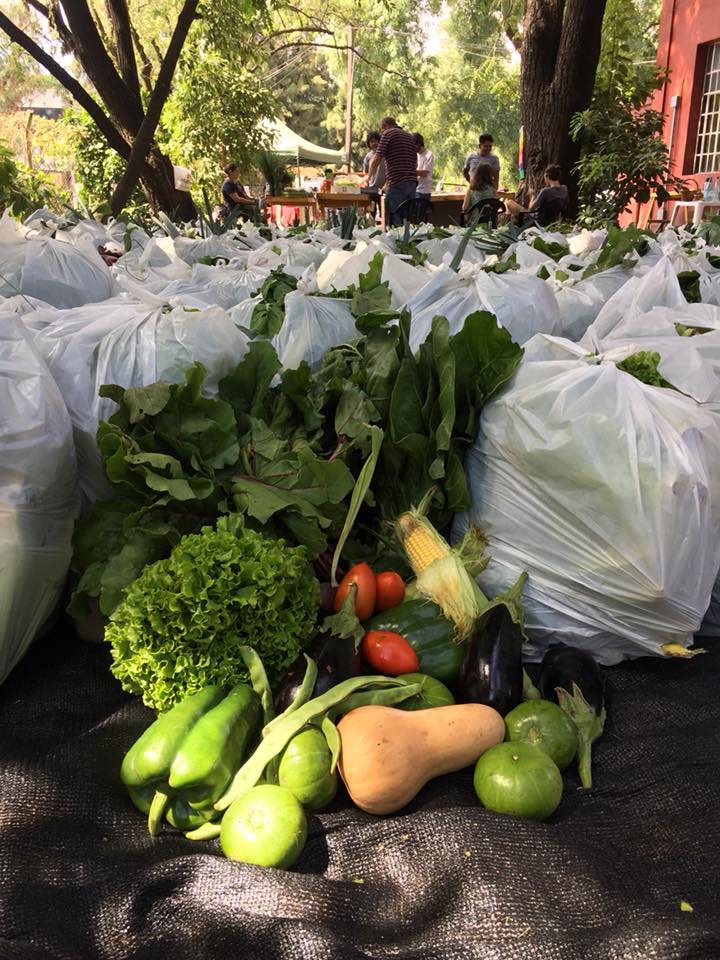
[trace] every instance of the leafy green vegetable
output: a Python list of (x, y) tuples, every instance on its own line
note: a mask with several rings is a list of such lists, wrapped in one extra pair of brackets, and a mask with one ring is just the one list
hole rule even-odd
[(676, 331), (679, 336), (688, 337), (705, 334), (706, 333), (713, 332), (713, 328), (707, 328), (691, 326), (687, 326), (679, 322), (674, 324)]
[(596, 262), (585, 269), (582, 275), (582, 279), (586, 279), (615, 266), (620, 266), (627, 269), (633, 266), (636, 261), (634, 257), (630, 256), (633, 252), (642, 257), (649, 249), (648, 233), (631, 224), (622, 229), (611, 225), (608, 228), (608, 235)]
[(297, 657), (311, 634), (319, 601), (318, 583), (308, 573), (306, 550), (288, 547), (282, 540), (272, 540), (244, 528), (240, 516), (220, 517), (215, 527), (204, 527), (200, 533), (184, 537), (167, 558), (148, 565), (128, 589), (104, 633), (111, 646), (113, 661), (111, 669), (125, 690), (140, 695), (147, 705), (162, 712), (190, 694), (212, 683), (230, 687), (248, 675), (241, 646), (251, 646), (261, 658), (271, 683), (278, 680), (285, 667)]
[(700, 303), (702, 300), (700, 289), (700, 275), (697, 271), (691, 270), (686, 271), (682, 271), (677, 274), (677, 279), (684, 297), (690, 303)]
[(563, 244), (552, 241), (548, 241), (538, 235), (533, 241), (531, 245), (535, 249), (545, 254), (555, 261), (559, 261), (564, 256), (568, 254), (569, 248), (567, 244)]
[(287, 294), (297, 288), (297, 279), (285, 273), (282, 267), (277, 267), (262, 284), (259, 292), (262, 298), (261, 302), (256, 305), (253, 311), (250, 322), (250, 330), (257, 336), (274, 337), (280, 330), (284, 320), (284, 301)]
[(632, 375), (637, 379), (645, 384), (673, 389), (673, 385), (663, 378), (658, 371), (658, 365), (662, 359), (658, 352), (640, 351), (617, 364), (618, 368)]
[[(202, 395), (204, 370), (198, 363), (187, 371), (185, 384), (158, 383), (135, 390), (108, 386), (101, 391), (119, 404), (116, 413), (98, 429), (98, 442), (115, 498), (95, 505), (76, 529), (73, 569), (80, 577), (70, 607), (75, 616), (86, 612), (86, 598), (99, 597), (101, 612), (109, 615), (145, 565), (167, 556), (182, 538), (231, 511), (243, 514), (246, 527), (301, 544), (324, 577), (329, 576), (334, 544), (345, 536), (343, 561), (368, 560), (402, 564), (390, 521), (417, 502), (435, 485), (430, 520), (444, 532), (455, 512), (467, 506), (468, 496), (462, 462), (465, 449), (475, 439), (480, 409), (513, 373), (523, 353), (489, 312), (469, 315), (461, 331), (450, 337), (447, 319), (436, 317), (427, 340), (414, 356), (409, 346), (410, 316), (404, 313), (393, 326), (376, 316), (363, 337), (330, 349), (314, 374), (307, 364), (283, 372), (272, 344), (258, 338), (235, 370), (220, 382), (217, 399)], [(355, 519), (351, 531), (342, 527), (349, 512)], [(371, 270), (379, 282), (381, 262), (376, 260)], [(369, 460), (377, 464), (368, 488)], [(356, 482), (363, 495), (351, 501)], [(372, 288), (353, 292), (361, 299)]]

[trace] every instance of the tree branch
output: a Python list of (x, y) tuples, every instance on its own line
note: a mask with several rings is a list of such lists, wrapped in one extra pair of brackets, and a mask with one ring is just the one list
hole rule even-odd
[(43, 16), (47, 19), (49, 19), (50, 13), (49, 8), (38, 0), (25, 0), (26, 5), (33, 8)]
[(133, 142), (132, 148), (125, 171), (111, 198), (111, 209), (115, 215), (119, 214), (127, 202), (140, 175), (153, 139), (164, 105), (170, 93), (173, 75), (186, 38), (196, 14), (199, 0), (185, 0), (167, 49), (143, 120)]
[(148, 93), (152, 92), (153, 65), (147, 54), (140, 38), (134, 26), (131, 21), (131, 28), (133, 40), (141, 63), (141, 75), (145, 88)]
[[(62, 0), (62, 11), (72, 33), (75, 52), (89, 78), (114, 120), (119, 123), (130, 136), (134, 135), (142, 123), (143, 115), (139, 102), (118, 72), (100, 37), (86, 0)], [(53, 0), (52, 8), (56, 9), (60, 4), (60, 0)]]
[(10, 39), (24, 49), (33, 59), (47, 70), (74, 98), (89, 114), (112, 148), (126, 159), (130, 154), (130, 146), (106, 114), (86, 90), (45, 51), (23, 31), (19, 28), (4, 14), (0, 11), (0, 27)]
[(269, 34), (258, 41), (256, 46), (262, 46), (279, 36), (294, 33), (321, 33), (327, 35), (332, 35), (333, 31), (328, 29), (320, 28), (316, 26), (310, 27), (294, 27), (275, 31), (271, 34)]
[(106, 0), (113, 30), (114, 42), (120, 73), (126, 86), (137, 103), (138, 108), (142, 111), (142, 106), (138, 73), (133, 46), (131, 22), (126, 0)]

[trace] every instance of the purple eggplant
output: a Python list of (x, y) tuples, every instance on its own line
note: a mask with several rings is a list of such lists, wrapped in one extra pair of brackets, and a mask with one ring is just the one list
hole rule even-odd
[[(316, 636), (305, 653), (315, 661), (318, 671), (312, 697), (318, 696), (337, 684), (359, 673), (359, 665), (355, 650), (355, 643), (352, 637), (341, 638), (331, 633), (323, 633)], [(283, 712), (293, 701), (303, 681), (307, 666), (305, 655), (301, 655), (288, 669), (275, 694), (275, 710), (276, 716)]]
[(505, 603), (498, 603), (482, 613), (475, 623), (468, 639), (466, 652), (459, 678), (459, 700), (466, 702), (475, 702), (491, 706), (504, 716), (523, 700), (522, 625), (514, 618), (510, 609)]
[(578, 752), (578, 769), (582, 786), (589, 789), (592, 785), (592, 743), (603, 734), (606, 717), (604, 688), (604, 676), (599, 666), (591, 655), (584, 651), (564, 644), (559, 644), (548, 649), (542, 662), (540, 677), (540, 688), (543, 698), (557, 702), (573, 720), (578, 730), (580, 745)]

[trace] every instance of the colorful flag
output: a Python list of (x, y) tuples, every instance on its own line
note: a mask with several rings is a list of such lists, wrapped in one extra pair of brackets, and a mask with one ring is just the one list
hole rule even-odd
[(524, 180), (525, 176), (524, 147), (524, 126), (520, 126), (519, 135), (518, 162), (518, 175), (520, 180)]

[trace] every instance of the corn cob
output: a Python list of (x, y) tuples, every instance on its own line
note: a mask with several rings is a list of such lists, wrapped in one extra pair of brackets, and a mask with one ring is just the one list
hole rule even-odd
[(418, 592), (439, 605), (444, 615), (456, 625), (458, 640), (468, 636), (483, 604), (484, 599), (473, 579), (469, 575), (462, 560), (427, 519), (416, 510), (411, 510), (401, 514), (396, 523), (397, 532), (417, 580)]

